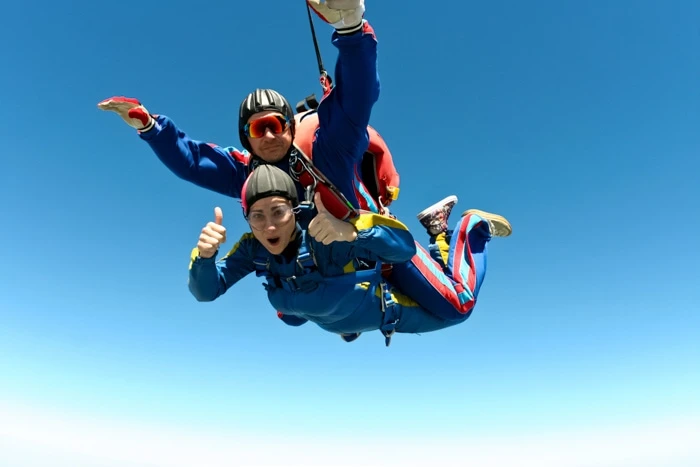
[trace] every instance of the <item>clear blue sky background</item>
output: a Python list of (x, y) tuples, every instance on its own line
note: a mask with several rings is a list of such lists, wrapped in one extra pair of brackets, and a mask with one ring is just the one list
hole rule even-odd
[[(393, 210), (422, 241), (427, 239), (414, 214), (449, 193), (460, 196), (455, 217), (470, 206), (501, 213), (513, 223), (513, 236), (491, 242), (488, 273), (472, 318), (458, 327), (422, 335), (398, 335), (386, 349), (378, 332), (348, 344), (312, 325), (290, 328), (277, 319), (256, 277), (250, 277), (215, 303), (196, 303), (186, 287), (189, 252), (216, 205), (222, 206), (231, 240), (245, 231), (238, 203), (175, 178), (118, 116), (97, 110), (96, 102), (113, 95), (137, 96), (151, 112), (168, 115), (193, 138), (239, 147), (235, 123), (240, 100), (255, 87), (274, 87), (294, 102), (320, 89), (303, 2), (86, 2), (27, 1), (5, 4), (0, 25), (1, 241), (5, 266), (0, 273), (0, 421), (0, 465), (174, 465), (207, 453), (210, 465), (387, 465), (437, 454), (446, 463), (545, 465), (558, 446), (562, 451), (552, 465), (644, 465), (640, 459), (657, 459), (648, 465), (699, 465), (700, 451), (683, 438), (700, 426), (699, 262), (700, 138), (700, 4), (693, 1), (604, 1), (394, 2), (367, 0), (367, 15), (378, 34), (382, 91), (371, 121), (389, 143), (401, 174), (401, 195)], [(328, 26), (316, 22), (326, 65), (332, 72), (335, 55)], [(240, 439), (247, 447), (228, 451)]]

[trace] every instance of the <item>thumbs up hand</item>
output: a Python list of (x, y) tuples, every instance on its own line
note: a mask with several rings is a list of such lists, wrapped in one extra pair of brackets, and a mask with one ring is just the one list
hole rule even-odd
[(317, 241), (327, 245), (333, 242), (343, 241), (344, 242), (351, 242), (357, 239), (357, 231), (355, 227), (348, 222), (342, 221), (333, 216), (324, 206), (320, 194), (316, 193), (314, 196), (314, 200), (318, 213), (311, 221), (308, 228), (308, 233)]
[(208, 222), (201, 232), (197, 246), (199, 253), (199, 257), (204, 258), (210, 258), (216, 255), (220, 245), (226, 242), (226, 229), (223, 225), (223, 214), (221, 208), (217, 207), (214, 210), (215, 222)]

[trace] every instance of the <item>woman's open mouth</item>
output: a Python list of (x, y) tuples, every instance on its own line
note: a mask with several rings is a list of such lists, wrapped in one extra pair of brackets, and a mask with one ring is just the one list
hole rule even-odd
[(268, 238), (267, 241), (273, 246), (277, 245), (279, 243), (280, 239), (279, 237), (275, 237), (271, 238)]

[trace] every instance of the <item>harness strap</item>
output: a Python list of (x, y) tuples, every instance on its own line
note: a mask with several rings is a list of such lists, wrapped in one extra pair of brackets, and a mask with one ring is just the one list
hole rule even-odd
[(389, 346), (397, 324), (399, 320), (396, 307), (397, 304), (390, 292), (389, 287), (382, 274), (383, 264), (378, 261), (373, 269), (358, 271), (334, 277), (334, 283), (353, 283), (370, 282), (370, 287), (369, 294), (375, 295), (378, 286), (380, 293), (380, 305), (383, 316), (382, 325), (380, 329), (385, 338), (385, 346)]
[(297, 264), (303, 269), (301, 270), (314, 269), (316, 267), (312, 253), (310, 252), (308, 248), (303, 248), (301, 253), (297, 257)]
[(313, 197), (319, 185), (325, 186), (347, 209), (347, 214), (342, 220), (355, 217), (359, 214), (352, 204), (342, 192), (316, 168), (311, 160), (302, 150), (295, 146), (295, 150), (290, 154), (289, 163), (289, 172), (293, 179), (305, 186), (305, 204), (313, 205)]
[(261, 276), (268, 270), (269, 262), (269, 258), (257, 257), (253, 259), (253, 264), (254, 262), (256, 272), (256, 276), (260, 277)]
[(396, 304), (386, 282), (382, 280), (380, 284), (381, 300), (381, 307), (383, 315), (383, 323), (380, 329), (385, 338), (385, 344), (387, 347), (390, 345), (391, 339), (395, 331), (396, 324), (398, 323), (399, 319), (397, 315)]
[(313, 256), (307, 249), (303, 249), (297, 260), (297, 264), (301, 266), (304, 274), (281, 277), (275, 281), (269, 273), (269, 259), (260, 257), (253, 260), (256, 268), (256, 276), (266, 276), (268, 282), (263, 285), (268, 291), (278, 287), (290, 292), (305, 291), (312, 291), (321, 283), (331, 281), (335, 284), (357, 284), (365, 282), (370, 283), (369, 294), (375, 295), (378, 287), (380, 296), (380, 305), (383, 317), (380, 329), (385, 338), (385, 346), (389, 346), (399, 319), (397, 315), (396, 303), (382, 274), (383, 262), (377, 261), (373, 269), (362, 270), (326, 278), (321, 275), (314, 262)]
[(295, 275), (287, 277), (280, 277), (279, 283), (282, 289), (291, 292), (299, 292), (297, 291), (308, 292), (313, 291), (318, 285), (320, 283), (324, 282), (324, 279), (318, 271), (311, 271), (299, 276)]

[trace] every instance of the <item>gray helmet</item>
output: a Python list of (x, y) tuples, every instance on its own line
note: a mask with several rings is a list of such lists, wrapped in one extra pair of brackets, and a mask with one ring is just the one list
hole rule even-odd
[(275, 90), (269, 89), (257, 89), (251, 93), (242, 101), (239, 111), (239, 122), (238, 122), (240, 142), (245, 149), (252, 153), (248, 138), (244, 132), (244, 128), (251, 116), (256, 113), (271, 110), (277, 111), (284, 115), (290, 120), (292, 135), (294, 134), (294, 110), (283, 96)]
[(277, 196), (284, 197), (292, 202), (293, 207), (298, 206), (299, 202), (297, 189), (291, 177), (284, 171), (272, 165), (264, 164), (256, 168), (247, 178), (242, 189), (241, 197), (244, 214), (247, 218), (249, 209), (255, 202), (266, 197)]

